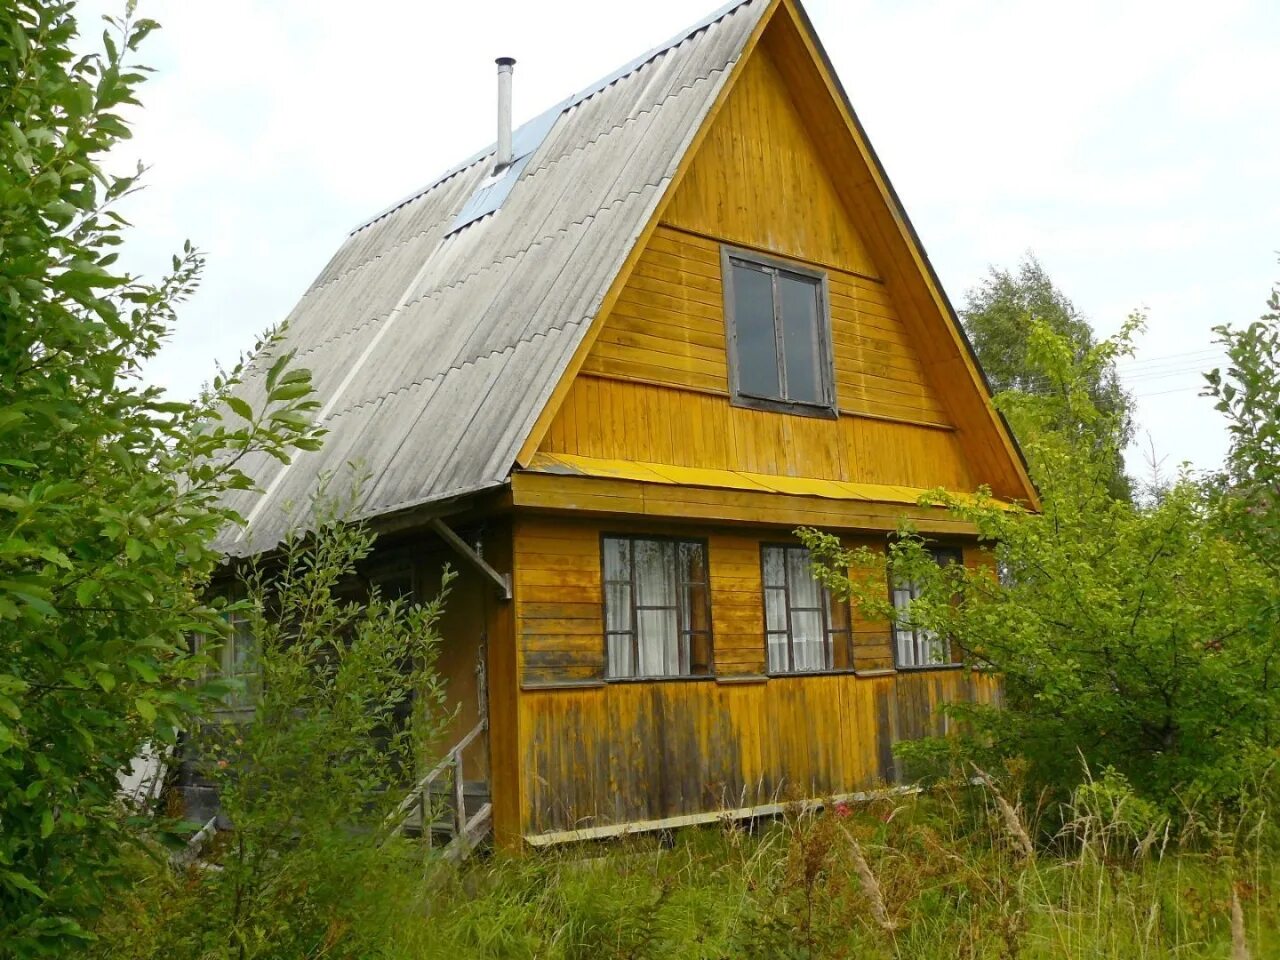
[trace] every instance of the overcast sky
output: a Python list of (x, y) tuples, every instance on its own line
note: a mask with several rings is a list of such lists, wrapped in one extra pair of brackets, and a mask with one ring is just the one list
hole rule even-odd
[[(1031, 249), (1101, 333), (1109, 333), (1136, 307), (1150, 315), (1138, 358), (1121, 369), (1139, 400), (1142, 429), (1169, 471), (1184, 460), (1205, 469), (1218, 465), (1227, 444), (1222, 424), (1199, 391), (1199, 372), (1215, 364), (1211, 327), (1255, 320), (1280, 269), (1280, 68), (1280, 5), (1271, 0), (1007, 2), (940, 0), (809, 0), (808, 11), (954, 303), (993, 265), (1012, 266)], [(126, 210), (136, 225), (124, 262), (153, 276), (188, 237), (210, 257), (203, 289), (182, 311), (179, 330), (147, 376), (186, 397), (212, 375), (215, 360), (233, 361), (260, 330), (284, 318), (352, 226), (493, 141), (495, 55), (516, 56), (514, 95), (517, 124), (704, 16), (718, 0), (646, 0), (638, 5), (582, 0), (486, 0), (485, 4), (431, 0), (141, 0), (139, 11), (164, 25), (145, 45), (142, 60), (158, 70), (141, 92), (145, 107), (117, 161), (150, 163), (149, 186)], [(82, 27), (93, 33), (98, 14), (123, 9), (123, 0), (82, 0)], [(1143, 470), (1144, 453), (1133, 454), (1130, 468)]]

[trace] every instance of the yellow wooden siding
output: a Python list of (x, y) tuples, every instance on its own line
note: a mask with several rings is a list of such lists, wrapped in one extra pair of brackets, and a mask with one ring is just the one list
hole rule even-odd
[[(718, 675), (761, 674), (765, 668), (760, 543), (792, 540), (787, 529), (743, 529), (646, 523), (630, 517), (615, 521), (525, 516), (517, 520), (515, 556), (515, 619), (523, 685), (530, 686), (601, 680), (604, 668), (600, 536), (609, 533), (653, 533), (707, 539), (715, 669)], [(855, 667), (875, 671), (892, 665), (888, 623), (854, 616)]]
[(893, 742), (946, 732), (947, 722), (938, 707), (956, 700), (994, 701), (998, 690), (990, 678), (956, 669), (871, 677), (847, 674), (778, 678), (759, 683), (727, 684), (704, 680), (611, 684), (585, 689), (522, 691), (523, 771), (528, 786), (523, 828), (527, 834), (639, 821), (849, 792), (901, 780), (892, 755)]
[[(519, 728), (523, 833), (531, 833), (654, 819), (773, 801), (781, 797), (811, 797), (866, 788), (897, 777), (890, 745), (897, 740), (947, 732), (938, 705), (956, 699), (992, 700), (997, 692), (993, 682), (960, 669), (893, 674), (889, 624), (854, 617), (855, 666), (862, 673), (764, 678), (765, 663), (760, 545), (789, 538), (786, 529), (741, 529), (541, 516), (516, 517), (514, 613), (520, 669)], [(600, 536), (609, 532), (690, 536), (707, 540), (716, 678), (604, 683)], [(966, 562), (980, 563), (980, 550), (966, 549)]]
[(874, 277), (880, 275), (860, 232), (846, 212), (823, 157), (823, 147), (808, 133), (766, 42), (749, 57), (724, 108), (719, 113), (663, 216), (667, 222), (685, 229)]
[[(947, 412), (830, 176), (820, 150), (804, 129), (767, 48), (752, 54), (602, 325), (600, 332), (540, 445), (541, 451), (826, 479), (967, 490), (977, 486)], [(828, 275), (838, 420), (753, 410), (733, 404), (730, 397), (720, 240), (804, 261)]]
[(511, 499), (514, 506), (540, 511), (576, 511), (583, 515), (617, 514), (657, 519), (764, 524), (789, 530), (802, 525), (832, 530), (895, 533), (906, 520), (921, 532), (937, 535), (971, 537), (977, 534), (975, 525), (940, 507), (911, 507), (904, 505), (726, 489), (722, 489), (517, 471), (511, 477)]
[(728, 398), (640, 382), (580, 375), (570, 389), (540, 448), (544, 452), (800, 477), (931, 488), (938, 486), (965, 492), (976, 486), (955, 433), (892, 421), (846, 415), (834, 420), (761, 411), (733, 405)]
[[(589, 373), (729, 395), (720, 243), (660, 225), (633, 270), (581, 371)], [(948, 419), (882, 284), (835, 268), (827, 268), (838, 407), (843, 411), (947, 426)]]
[(784, 2), (763, 36), (759, 50), (767, 50), (787, 88), (794, 92), (795, 108), (816, 141), (824, 144), (832, 180), (874, 254), (897, 310), (959, 434), (974, 474), (998, 496), (1037, 505), (1037, 497), (1006, 428), (994, 410), (952, 311), (869, 146), (856, 118), (849, 111), (808, 29), (791, 3)]

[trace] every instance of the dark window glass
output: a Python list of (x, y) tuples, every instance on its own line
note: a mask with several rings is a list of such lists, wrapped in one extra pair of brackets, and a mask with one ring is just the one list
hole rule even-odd
[(706, 674), (711, 671), (710, 614), (705, 548), (702, 542), (625, 537), (605, 537), (603, 544), (603, 565), (607, 674), (611, 678), (660, 677)]
[(781, 397), (774, 316), (773, 279), (771, 274), (753, 266), (735, 262), (733, 268), (734, 298), (739, 390), (745, 394), (761, 397)]
[(765, 545), (762, 549), (762, 569), (765, 603), (766, 644), (769, 673), (806, 672), (851, 668), (853, 664), (850, 652), (851, 634), (847, 604), (837, 600), (812, 576), (809, 549), (799, 546)]
[(822, 383), (819, 314), (819, 284), (811, 279), (780, 273), (777, 278), (777, 284), (783, 328), (784, 359), (787, 391), (787, 399), (816, 404), (824, 401), (824, 393)]
[(821, 279), (734, 255), (728, 257), (731, 290), (728, 302), (733, 333), (737, 393), (742, 397), (827, 407), (833, 403), (826, 318)]

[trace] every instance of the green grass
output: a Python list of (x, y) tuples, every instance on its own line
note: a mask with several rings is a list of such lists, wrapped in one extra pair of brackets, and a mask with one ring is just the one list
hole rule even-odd
[[(816, 815), (798, 812), (748, 829), (728, 825), (514, 857), (495, 854), (454, 869), (423, 863), (420, 850), (408, 843), (375, 862), (361, 862), (325, 904), (280, 906), (315, 919), (316, 932), (245, 956), (412, 958), (787, 958), (791, 957), (1014, 958), (1280, 957), (1280, 914), (1275, 867), (1265, 849), (1222, 830), (1173, 830), (1138, 816), (1127, 820), (1123, 805), (1105, 812), (1074, 811), (1070, 830), (1031, 859), (1025, 858), (996, 795), (982, 788), (965, 788)], [(153, 874), (140, 880), (116, 924), (107, 957), (238, 957), (200, 924), (214, 923), (217, 875), (164, 880)], [(130, 931), (173, 931), (162, 946), (129, 948)], [(1233, 889), (1244, 919), (1232, 942)]]

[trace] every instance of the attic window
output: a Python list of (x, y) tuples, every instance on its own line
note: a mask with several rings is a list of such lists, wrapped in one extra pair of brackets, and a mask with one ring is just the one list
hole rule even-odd
[(826, 274), (786, 261), (728, 247), (721, 248), (732, 391), (735, 403), (750, 407), (819, 416), (834, 416), (836, 412)]

